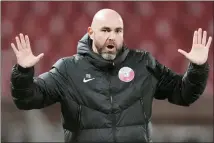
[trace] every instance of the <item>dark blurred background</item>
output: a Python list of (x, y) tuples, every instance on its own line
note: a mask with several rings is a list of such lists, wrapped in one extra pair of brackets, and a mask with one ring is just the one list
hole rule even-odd
[[(86, 33), (88, 28), (95, 13), (102, 8), (111, 8), (119, 12), (123, 16), (125, 27), (125, 39), (126, 43), (130, 48), (145, 49), (150, 52), (163, 64), (179, 73), (184, 73), (187, 67), (188, 63), (184, 56), (177, 52), (178, 47), (187, 51), (191, 50), (193, 32), (199, 28), (207, 31), (209, 35), (213, 36), (213, 2), (38, 2), (1, 2), (1, 59), (2, 63), (1, 74), (2, 78), (1, 99), (2, 110), (1, 137), (1, 141), (13, 141), (17, 142), (34, 141), (36, 142), (41, 141), (63, 141), (63, 133), (61, 125), (60, 112), (60, 108), (58, 104), (46, 108), (41, 110), (21, 111), (16, 108), (12, 101), (9, 88), (11, 68), (16, 62), (14, 54), (10, 46), (10, 42), (15, 42), (15, 38), (20, 32), (29, 35), (33, 51), (36, 55), (44, 51), (45, 57), (36, 66), (36, 75), (37, 75), (49, 70), (54, 63), (60, 58), (66, 56), (70, 56), (76, 53), (76, 46), (79, 39)], [(184, 141), (213, 142), (213, 43), (210, 50), (209, 61), (211, 67), (208, 84), (205, 92), (198, 101), (188, 108), (178, 106), (170, 104), (166, 101), (155, 101), (153, 105), (153, 138), (154, 142), (174, 141), (172, 142)]]

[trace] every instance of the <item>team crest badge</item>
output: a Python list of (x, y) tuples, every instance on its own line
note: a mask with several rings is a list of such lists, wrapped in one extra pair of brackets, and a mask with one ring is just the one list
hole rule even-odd
[(120, 69), (118, 75), (119, 79), (124, 82), (129, 82), (133, 80), (135, 75), (134, 71), (130, 68), (128, 67), (124, 67)]

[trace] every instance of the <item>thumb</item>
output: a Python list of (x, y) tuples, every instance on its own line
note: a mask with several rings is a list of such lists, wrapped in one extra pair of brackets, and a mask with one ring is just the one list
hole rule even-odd
[(37, 62), (43, 58), (44, 57), (44, 53), (39, 54), (36, 58), (37, 60)]
[(177, 51), (186, 57), (188, 57), (188, 53), (181, 49), (177, 49), (179, 50)]

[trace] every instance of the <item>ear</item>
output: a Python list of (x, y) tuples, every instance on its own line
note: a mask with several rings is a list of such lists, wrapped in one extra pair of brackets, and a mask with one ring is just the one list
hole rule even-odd
[(91, 27), (88, 27), (88, 31), (87, 31), (90, 38), (93, 40), (93, 35), (94, 33)]

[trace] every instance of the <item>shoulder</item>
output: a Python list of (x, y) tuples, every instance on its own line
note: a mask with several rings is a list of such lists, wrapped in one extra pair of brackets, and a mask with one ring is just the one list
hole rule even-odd
[(77, 64), (83, 57), (77, 54), (74, 55), (66, 57), (63, 57), (59, 59), (54, 63), (52, 67), (55, 68), (65, 68), (69, 65), (70, 66)]
[(145, 50), (141, 49), (130, 49), (130, 54), (133, 56), (138, 56), (146, 58), (151, 55), (151, 53)]
[(139, 59), (139, 60), (144, 62), (148, 65), (155, 65), (156, 61), (156, 60), (153, 55), (149, 52), (145, 50), (139, 49), (131, 49), (130, 52), (130, 57)]

